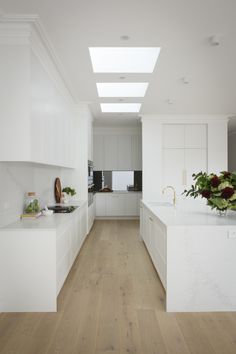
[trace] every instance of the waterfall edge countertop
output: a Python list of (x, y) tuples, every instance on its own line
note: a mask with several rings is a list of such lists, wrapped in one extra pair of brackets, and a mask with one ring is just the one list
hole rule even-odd
[(66, 204), (64, 205), (68, 206), (72, 205), (77, 207), (73, 212), (69, 213), (56, 214), (56, 213), (50, 216), (39, 216), (38, 218), (34, 219), (20, 219), (4, 227), (0, 228), (0, 232), (4, 231), (21, 230), (57, 230), (63, 227), (69, 223), (74, 216), (86, 202), (87, 201), (75, 201), (77, 202), (73, 202), (70, 204)]
[(175, 207), (169, 203), (164, 203), (151, 201), (147, 201), (143, 200), (143, 204), (148, 207), (151, 212), (167, 227), (176, 226), (236, 226), (236, 211), (228, 211), (226, 216), (218, 216), (216, 210), (211, 210), (210, 206), (204, 205), (201, 201), (195, 200), (188, 200), (182, 201)]

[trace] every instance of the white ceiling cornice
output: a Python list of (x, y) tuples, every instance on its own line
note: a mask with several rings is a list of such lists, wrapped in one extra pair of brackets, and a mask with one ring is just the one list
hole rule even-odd
[(0, 43), (23, 44), (29, 44), (34, 52), (47, 68), (52, 77), (58, 82), (58, 74), (64, 86), (70, 96), (73, 103), (77, 103), (72, 85), (61, 62), (56, 53), (44, 27), (38, 15), (30, 14), (25, 15), (11, 14), (5, 14), (0, 8)]

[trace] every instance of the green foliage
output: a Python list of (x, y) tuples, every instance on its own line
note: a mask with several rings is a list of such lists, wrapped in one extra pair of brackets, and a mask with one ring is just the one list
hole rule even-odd
[(75, 189), (73, 189), (69, 187), (64, 187), (66, 188), (63, 188), (62, 192), (64, 192), (69, 195), (74, 196), (76, 193)]
[(25, 209), (25, 213), (38, 213), (40, 211), (40, 207), (39, 203), (37, 199), (34, 199), (33, 201), (29, 203)]
[(223, 171), (218, 175), (212, 173), (210, 174), (201, 171), (201, 172), (192, 175), (195, 183), (191, 187), (189, 190), (186, 190), (182, 193), (193, 198), (201, 197), (207, 199), (207, 203), (211, 208), (223, 211), (229, 209), (236, 210), (236, 172), (231, 172)]

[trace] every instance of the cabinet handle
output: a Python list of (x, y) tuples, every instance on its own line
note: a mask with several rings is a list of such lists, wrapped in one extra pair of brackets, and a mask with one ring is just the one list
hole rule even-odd
[(154, 220), (149, 216), (149, 220), (152, 221)]

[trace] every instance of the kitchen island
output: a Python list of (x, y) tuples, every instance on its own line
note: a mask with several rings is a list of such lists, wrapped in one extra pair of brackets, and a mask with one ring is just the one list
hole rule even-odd
[(64, 214), (54, 214), (48, 217), (42, 216), (34, 220), (19, 220), (3, 228), (0, 228), (0, 312), (52, 312), (57, 311), (57, 297), (63, 285), (75, 259), (84, 241), (87, 234), (87, 202), (81, 201), (72, 213)]
[(236, 266), (236, 212), (230, 212), (224, 217), (218, 215), (208, 207), (197, 201), (192, 202), (186, 201), (175, 207), (169, 203), (142, 201), (141, 206), (141, 218), (140, 233), (166, 292), (166, 311), (172, 312), (230, 311), (236, 311), (236, 278), (235, 274)]

